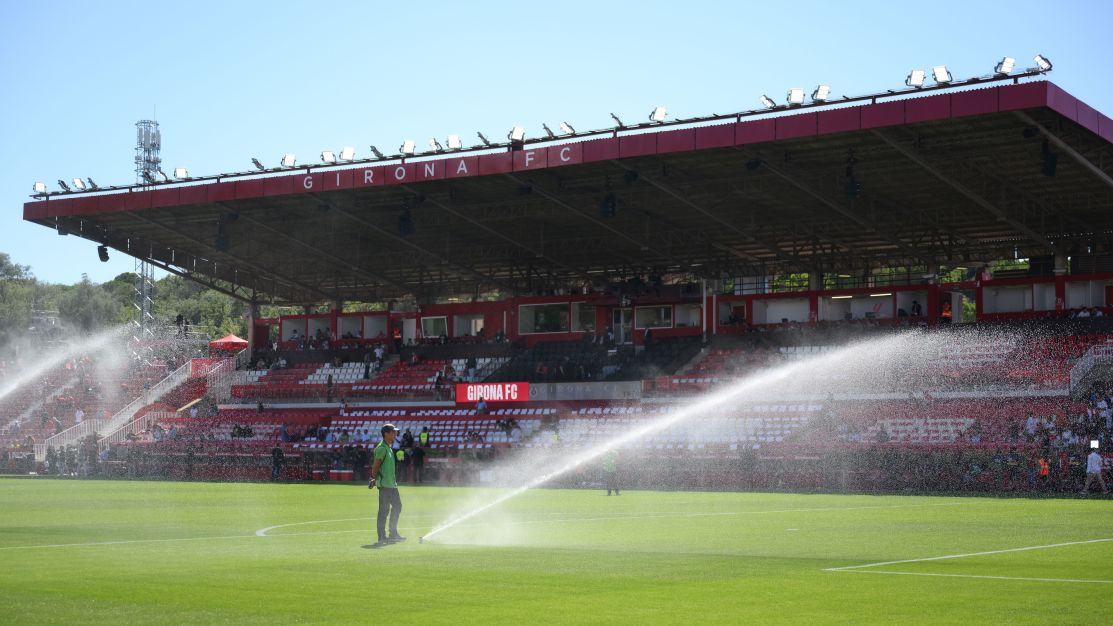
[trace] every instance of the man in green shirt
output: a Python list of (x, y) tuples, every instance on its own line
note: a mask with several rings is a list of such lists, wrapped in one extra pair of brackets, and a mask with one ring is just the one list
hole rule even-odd
[[(379, 505), (377, 519), (377, 529), (378, 541), (374, 547), (380, 547), (393, 543), (403, 542), (406, 538), (398, 533), (397, 525), (402, 508), (396, 477), (395, 457), (392, 446), (397, 435), (395, 425), (387, 423), (381, 427), (382, 440), (374, 448), (372, 469), (368, 487), (373, 489), (378, 485), (379, 493)], [(388, 515), (390, 534), (386, 533)]]

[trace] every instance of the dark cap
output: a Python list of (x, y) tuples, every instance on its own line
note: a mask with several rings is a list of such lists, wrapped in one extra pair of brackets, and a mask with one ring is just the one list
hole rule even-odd
[(397, 432), (397, 428), (393, 424), (387, 423), (382, 426), (381, 430), (381, 434), (384, 435), (389, 432)]

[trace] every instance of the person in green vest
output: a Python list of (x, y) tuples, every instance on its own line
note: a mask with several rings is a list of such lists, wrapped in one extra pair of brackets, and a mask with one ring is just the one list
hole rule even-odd
[(407, 478), (408, 461), (405, 447), (400, 447), (394, 451), (396, 462), (396, 478), (398, 482), (406, 482)]
[(603, 469), (605, 481), (607, 489), (607, 496), (611, 496), (612, 490), (616, 496), (620, 495), (618, 479), (617, 462), (617, 453), (613, 448), (605, 453), (603, 460)]
[[(376, 446), (373, 453), (373, 463), (368, 487), (372, 489), (379, 487), (379, 503), (377, 519), (377, 534), (378, 542), (371, 547), (379, 548), (393, 543), (404, 542), (406, 538), (400, 535), (397, 528), (398, 521), (402, 508), (396, 477), (396, 459), (392, 446), (397, 435), (397, 430), (394, 425), (389, 423), (382, 426), (381, 431), (382, 439)], [(389, 536), (387, 532), (387, 522), (389, 516)]]

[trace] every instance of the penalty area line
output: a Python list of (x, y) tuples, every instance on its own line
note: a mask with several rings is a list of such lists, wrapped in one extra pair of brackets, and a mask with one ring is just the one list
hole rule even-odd
[(824, 571), (834, 571), (848, 573), (890, 575), (924, 576), (931, 577), (946, 577), (976, 579), (1005, 580), (1020, 581), (1045, 582), (1079, 583), (1100, 584), (1113, 584), (1113, 580), (1064, 579), (1055, 578), (1021, 577), (964, 574), (942, 573), (911, 572), (880, 570), (864, 570), (830, 569)]

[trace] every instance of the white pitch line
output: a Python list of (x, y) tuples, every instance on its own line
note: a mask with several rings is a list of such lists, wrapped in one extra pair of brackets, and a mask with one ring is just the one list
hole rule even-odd
[[(568, 517), (536, 520), (521, 520), (507, 523), (511, 525), (540, 524), (574, 522), (579, 522), (637, 520), (663, 518), (683, 518), (788, 513), (876, 509), (897, 509), (942, 506), (960, 506), (966, 502), (948, 502), (910, 505), (879, 505), (856, 507), (824, 507), (745, 511), (690, 513), (663, 512), (659, 513), (573, 518)], [(267, 535), (271, 530), (293, 526), (350, 521), (366, 521), (374, 518), (353, 518), (341, 520), (317, 520), (272, 526), (255, 531), (255, 535), (261, 537), (288, 536), (299, 536), (325, 534), (346, 533), (356, 531), (324, 531), (305, 533), (286, 533), (278, 535)], [(462, 528), (481, 527), (487, 524), (461, 525)]]
[(870, 568), (898, 564), (944, 560), (1025, 551), (1036, 550), (1113, 541), (1113, 538), (1098, 539), (1023, 547), (980, 552), (909, 559), (832, 568), (828, 568), (824, 571), (846, 571), (865, 568)]
[(825, 571), (837, 571), (847, 573), (918, 576), (939, 577), (972, 578), (977, 579), (1010, 580), (1045, 582), (1084, 583), (1103, 584), (1113, 584), (1113, 580), (1062, 579), (1054, 578), (1019, 577), (941, 573), (908, 572), (879, 570), (862, 570), (833, 569)]
[(45, 544), (18, 546), (10, 546), (0, 547), (0, 550), (17, 550), (26, 549), (80, 547), (87, 547), (134, 544), (150, 543), (181, 542), (205, 540), (250, 538), (254, 535), (235, 535), (231, 536), (209, 536), (178, 538), (148, 539), (128, 540), (94, 542), (59, 544)]

